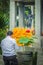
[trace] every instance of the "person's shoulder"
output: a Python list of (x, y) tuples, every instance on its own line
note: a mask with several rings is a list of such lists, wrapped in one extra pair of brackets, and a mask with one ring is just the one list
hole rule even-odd
[(16, 40), (12, 38), (11, 37), (12, 41), (16, 41)]
[(1, 40), (1, 42), (2, 44), (5, 40), (5, 38)]

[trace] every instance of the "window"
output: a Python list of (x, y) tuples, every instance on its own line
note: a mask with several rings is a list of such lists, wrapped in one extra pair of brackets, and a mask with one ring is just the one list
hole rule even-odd
[[(16, 2), (16, 12), (17, 10), (16, 15), (16, 22), (18, 27), (19, 25), (19, 8), (21, 8), (23, 12), (22, 11), (23, 19), (23, 27), (29, 27), (30, 28), (35, 27), (35, 8), (34, 4), (36, 3), (32, 2), (28, 3), (30, 2), (23, 2), (25, 1), (21, 2)], [(21, 6), (23, 7), (20, 7)]]

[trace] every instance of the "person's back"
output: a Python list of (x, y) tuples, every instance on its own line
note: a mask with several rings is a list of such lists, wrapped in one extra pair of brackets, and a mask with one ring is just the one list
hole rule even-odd
[[(4, 38), (1, 42), (2, 53), (4, 62), (5, 62), (5, 65), (11, 65), (9, 64), (13, 65), (18, 65), (18, 63), (16, 57), (16, 49), (18, 49), (18, 47), (16, 43), (16, 40), (11, 38), (12, 33), (13, 34), (10, 30), (7, 34), (6, 38)], [(17, 64), (15, 64), (15, 63), (16, 63)]]
[(3, 53), (2, 52), (3, 56), (11, 56), (16, 55), (15, 49), (15, 45), (16, 43), (14, 39), (13, 39), (9, 36), (6, 37), (6, 38), (2, 40), (1, 44)]

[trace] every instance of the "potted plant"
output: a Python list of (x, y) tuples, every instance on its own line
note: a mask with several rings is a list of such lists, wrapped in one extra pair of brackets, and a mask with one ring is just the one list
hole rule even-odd
[(31, 48), (33, 44), (35, 41), (33, 40), (37, 38), (33, 35), (33, 30), (28, 28), (19, 28), (17, 27), (12, 30), (13, 32), (12, 38), (15, 38), (17, 42), (18, 46), (26, 47), (30, 47), (31, 45)]
[(31, 50), (30, 52), (28, 51), (31, 46), (32, 48), (33, 42), (34, 44), (34, 39), (36, 39), (36, 38), (33, 34), (33, 30), (32, 29), (24, 28), (19, 28), (17, 27), (12, 30), (13, 32), (12, 38), (15, 38), (19, 47), (22, 47), (22, 51), (18, 51), (18, 59), (21, 61), (20, 64), (21, 65), (22, 61), (27, 61), (26, 64), (28, 61), (28, 65), (30, 61), (31, 64), (30, 60), (32, 60), (32, 58), (33, 52)]
[(33, 46), (34, 42), (34, 37), (29, 38), (27, 37), (20, 37), (19, 39), (19, 43), (23, 45), (23, 47), (22, 45), (23, 51), (28, 51), (28, 48)]

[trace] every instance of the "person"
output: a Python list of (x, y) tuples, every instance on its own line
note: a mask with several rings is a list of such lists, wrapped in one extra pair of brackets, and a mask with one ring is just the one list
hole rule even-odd
[(16, 50), (20, 49), (19, 48), (16, 43), (16, 40), (12, 38), (11, 39), (11, 35), (14, 33), (12, 31), (8, 31), (7, 34), (7, 35), (1, 42), (1, 46), (2, 52), (4, 63), (6, 65), (18, 65), (18, 61), (16, 57), (17, 57), (16, 54)]

